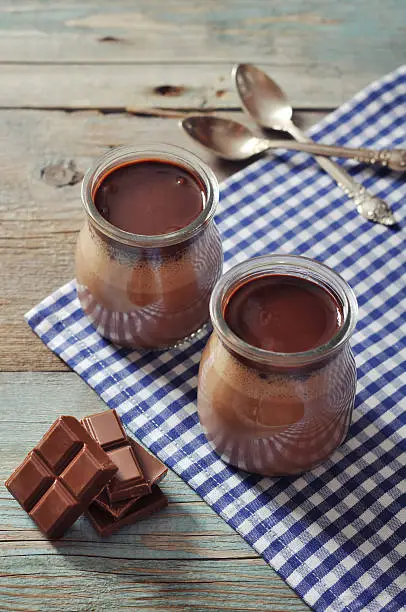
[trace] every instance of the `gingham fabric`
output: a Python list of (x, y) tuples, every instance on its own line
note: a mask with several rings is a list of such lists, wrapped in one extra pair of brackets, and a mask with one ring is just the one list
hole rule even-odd
[[(201, 430), (196, 411), (196, 391), (198, 364), (208, 333), (201, 333), (190, 343), (176, 350), (143, 354), (115, 348), (96, 333), (80, 309), (73, 281), (56, 291), (26, 315), (27, 321), (40, 338), (90, 385), (120, 415), (126, 427), (188, 483), (229, 524), (316, 610), (352, 611), (405, 610), (405, 464), (406, 315), (404, 215), (406, 208), (406, 176), (345, 161), (343, 165), (363, 184), (390, 204), (401, 226), (394, 230), (364, 221), (333, 181), (305, 154), (295, 153), (263, 158), (224, 182), (217, 222), (223, 239), (226, 267), (258, 254), (280, 252), (301, 254), (321, 260), (341, 273), (354, 289), (360, 305), (360, 319), (352, 342), (358, 369), (358, 391), (349, 438), (324, 465), (300, 477), (273, 479), (246, 474), (224, 464), (209, 446)], [(406, 71), (404, 66), (361, 92), (309, 132), (317, 140), (351, 146), (405, 147)]]

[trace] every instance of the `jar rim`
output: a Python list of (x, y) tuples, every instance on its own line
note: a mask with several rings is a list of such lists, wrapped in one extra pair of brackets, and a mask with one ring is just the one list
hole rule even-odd
[[(83, 207), (92, 224), (103, 234), (116, 241), (131, 246), (156, 248), (178, 244), (193, 237), (213, 218), (219, 201), (219, 188), (217, 178), (209, 166), (193, 153), (182, 147), (165, 143), (152, 143), (148, 145), (132, 146), (117, 146), (96, 160), (87, 171), (82, 182), (81, 195)], [(102, 177), (125, 163), (137, 162), (144, 159), (161, 161), (175, 164), (186, 170), (200, 182), (204, 188), (205, 200), (203, 209), (197, 218), (188, 225), (178, 230), (166, 234), (152, 235), (145, 235), (128, 232), (117, 227), (106, 220), (97, 209), (94, 200), (94, 191)]]
[[(348, 341), (354, 330), (358, 316), (358, 306), (356, 297), (351, 287), (337, 272), (321, 262), (299, 255), (272, 254), (252, 258), (236, 265), (230, 269), (219, 279), (212, 292), (210, 303), (210, 315), (214, 330), (219, 336), (223, 343), (235, 353), (252, 361), (272, 366), (304, 366), (325, 358), (333, 354)], [(333, 293), (340, 301), (343, 311), (343, 322), (336, 334), (326, 343), (318, 347), (306, 351), (286, 353), (271, 351), (251, 345), (243, 340), (231, 330), (225, 320), (223, 307), (235, 289), (244, 281), (269, 274), (280, 274), (300, 277), (316, 283)]]

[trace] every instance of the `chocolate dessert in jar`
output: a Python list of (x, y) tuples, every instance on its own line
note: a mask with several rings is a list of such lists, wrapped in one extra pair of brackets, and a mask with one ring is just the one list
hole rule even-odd
[(188, 337), (204, 325), (209, 317), (209, 301), (212, 290), (222, 271), (223, 255), (220, 237), (213, 218), (219, 199), (218, 184), (214, 174), (199, 158), (182, 148), (169, 145), (158, 145), (154, 147), (117, 147), (104, 156), (87, 172), (82, 184), (82, 199), (87, 218), (79, 236), (76, 254), (77, 291), (82, 308), (99, 333), (116, 344), (134, 348), (159, 349), (175, 345)]
[(211, 298), (210, 313), (214, 329), (201, 357), (198, 385), (198, 410), (200, 421), (210, 443), (224, 461), (244, 470), (270, 476), (298, 474), (311, 469), (327, 459), (344, 440), (349, 428), (356, 390), (356, 366), (349, 342), (357, 320), (357, 301), (351, 288), (339, 275), (325, 265), (304, 257), (285, 255), (270, 255), (252, 259), (235, 266), (218, 281)]

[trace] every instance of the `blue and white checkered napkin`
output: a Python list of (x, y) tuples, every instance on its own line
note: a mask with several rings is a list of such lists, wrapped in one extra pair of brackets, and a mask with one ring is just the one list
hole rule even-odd
[[(223, 239), (227, 268), (251, 256), (275, 252), (298, 253), (318, 259), (339, 271), (357, 292), (360, 308), (360, 320), (352, 342), (357, 361), (359, 381), (357, 399), (349, 438), (326, 463), (301, 477), (274, 479), (245, 474), (224, 464), (210, 448), (200, 428), (196, 411), (196, 378), (201, 351), (208, 337), (203, 333), (182, 349), (144, 354), (115, 348), (96, 333), (79, 307), (74, 282), (68, 283), (25, 315), (29, 324), (45, 343), (98, 392), (111, 408), (116, 408), (127, 428), (174, 470), (261, 555), (315, 610), (354, 611), (401, 610), (406, 605), (405, 580), (405, 465), (406, 315), (404, 218), (406, 209), (406, 176), (345, 161), (345, 165), (365, 186), (390, 204), (402, 228), (396, 231), (365, 221), (330, 178), (322, 172), (311, 157), (297, 153), (261, 159), (223, 183), (221, 209), (216, 219)], [(352, 146), (406, 147), (405, 119), (406, 107), (406, 71), (405, 66), (370, 86), (310, 131), (315, 140)]]

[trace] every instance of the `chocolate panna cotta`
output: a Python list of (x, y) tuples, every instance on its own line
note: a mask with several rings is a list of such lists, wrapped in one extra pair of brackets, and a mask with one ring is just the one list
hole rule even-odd
[(78, 295), (82, 308), (99, 333), (116, 344), (133, 348), (160, 349), (172, 346), (186, 339), (204, 325), (209, 317), (209, 301), (212, 290), (221, 273), (223, 261), (221, 239), (212, 217), (218, 202), (218, 185), (213, 172), (194, 155), (177, 147), (161, 145), (160, 150), (123, 148), (111, 151), (85, 177), (82, 190), (82, 198), (88, 218), (79, 235), (76, 253), (76, 271)]
[(94, 199), (96, 208), (107, 221), (126, 232), (145, 236), (162, 235), (177, 231), (191, 224), (202, 212), (204, 203), (204, 193), (203, 186), (186, 170), (175, 164), (153, 160), (143, 160), (135, 163), (127, 164), (115, 169), (103, 177), (95, 192)]
[(269, 476), (293, 475), (308, 471), (322, 462), (343, 442), (348, 431), (354, 403), (356, 384), (356, 367), (348, 340), (354, 328), (357, 314), (356, 299), (350, 287), (333, 271), (316, 261), (292, 255), (268, 255), (243, 262), (231, 269), (218, 281), (211, 300), (212, 334), (202, 354), (198, 380), (198, 411), (200, 422), (208, 440), (223, 460), (243, 470)]
[(295, 353), (308, 351), (327, 344), (340, 329), (342, 322), (342, 309), (333, 295), (319, 285), (308, 280), (286, 275), (266, 275), (248, 281), (237, 287), (228, 299), (224, 309), (224, 318), (230, 329), (240, 338), (250, 345), (273, 352), (286, 353)]

